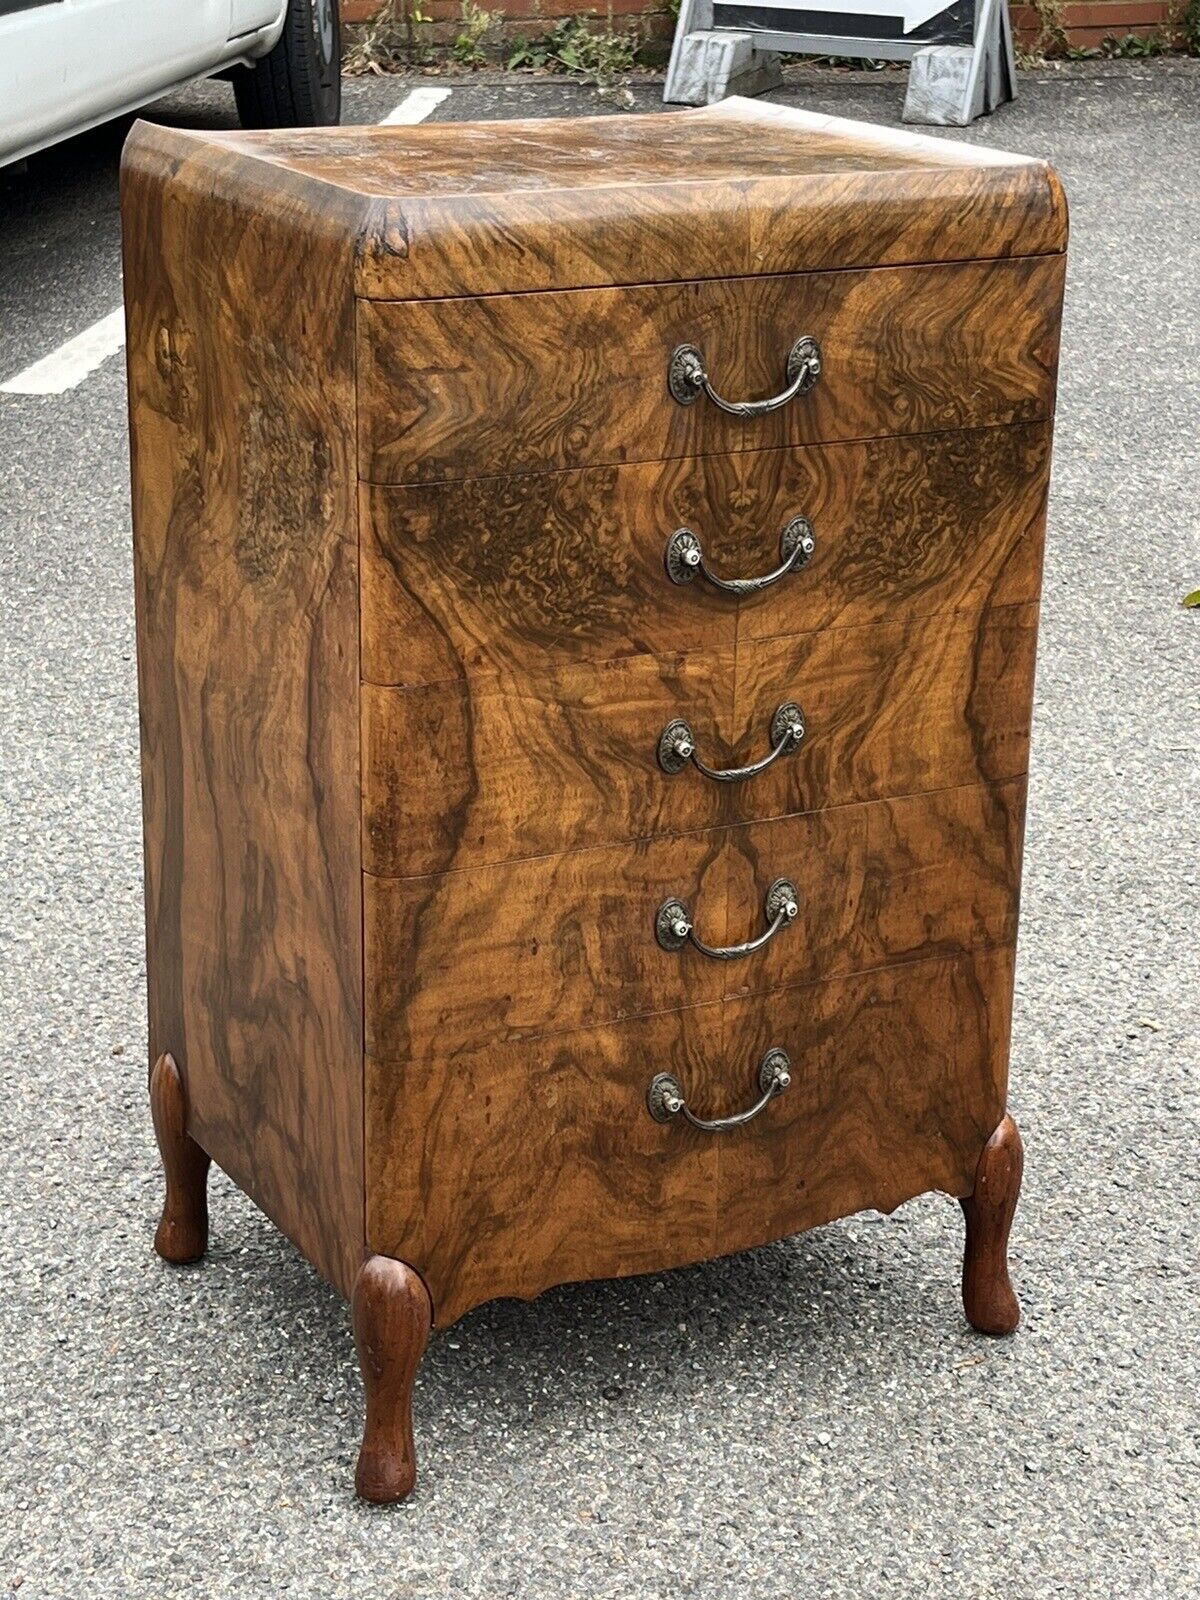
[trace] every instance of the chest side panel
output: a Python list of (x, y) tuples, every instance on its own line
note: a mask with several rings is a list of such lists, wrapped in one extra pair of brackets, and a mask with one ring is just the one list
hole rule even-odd
[(144, 808), (151, 1057), (171, 1051), (186, 1079), (191, 1133), (336, 1286), (347, 1292), (361, 1258), (363, 1230), (360, 833), (353, 355), (348, 232), (333, 216), (322, 225), (292, 176), (248, 193), (236, 158), (160, 130), (138, 129), (126, 151), (123, 192)]

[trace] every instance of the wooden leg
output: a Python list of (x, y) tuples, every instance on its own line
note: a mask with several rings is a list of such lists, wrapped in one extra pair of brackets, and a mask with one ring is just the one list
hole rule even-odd
[(353, 1326), (366, 1397), (366, 1420), (356, 1473), (356, 1491), (363, 1499), (382, 1504), (403, 1500), (412, 1490), (416, 1477), (411, 1401), (416, 1371), (427, 1344), (432, 1321), (430, 1296), (420, 1276), (403, 1262), (376, 1255), (367, 1258), (356, 1277), (351, 1301)]
[(186, 1094), (180, 1073), (172, 1056), (164, 1053), (155, 1063), (150, 1076), (150, 1097), (153, 1122), (164, 1170), (166, 1190), (162, 1214), (153, 1243), (158, 1254), (167, 1261), (180, 1264), (195, 1261), (204, 1255), (207, 1246), (208, 1224), (206, 1183), (211, 1158), (187, 1134)]
[(1023, 1168), (1023, 1145), (1014, 1119), (1006, 1115), (984, 1148), (978, 1164), (974, 1194), (961, 1200), (966, 1226), (962, 1294), (967, 1319), (978, 1331), (998, 1335), (1012, 1334), (1020, 1320), (1020, 1306), (1008, 1273), (1007, 1243), (1019, 1193)]

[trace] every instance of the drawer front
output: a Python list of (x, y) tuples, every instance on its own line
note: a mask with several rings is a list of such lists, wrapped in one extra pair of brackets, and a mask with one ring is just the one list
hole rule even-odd
[[(373, 684), (416, 685), (463, 678), (483, 670), (540, 670), (570, 661), (728, 650), (741, 640), (1032, 601), (1039, 597), (1050, 431), (1041, 424), (682, 460), (408, 489), (364, 488), (362, 504), (362, 671)], [(766, 589), (739, 600), (701, 578), (682, 586), (669, 581), (663, 556), (669, 537), (682, 526), (696, 533), (709, 568), (719, 577), (755, 577), (778, 566), (781, 531), (798, 515), (810, 520), (816, 545), (810, 561)]]
[[(929, 1188), (968, 1193), (980, 1150), (1003, 1112), (1012, 956), (1003, 948), (952, 959), (933, 959), (823, 982), (786, 997), (703, 1006), (540, 1039), (449, 1052), (429, 1063), (369, 1058), (366, 1065), (367, 1248), (415, 1264), (429, 1286), (441, 1326), (493, 1295), (531, 1297), (553, 1283), (656, 1270), (755, 1245), (869, 1206), (888, 1209)], [(755, 1096), (756, 1063), (769, 1047), (785, 1048), (791, 1063), (790, 1087), (741, 1130), (716, 1134), (694, 1130), (680, 1116), (661, 1124), (650, 1117), (645, 1096), (655, 1073), (672, 1074), (700, 1116), (729, 1116)]]
[[(1007, 784), (940, 791), (736, 827), (419, 878), (364, 877), (366, 1047), (374, 1057), (419, 1062), (468, 1046), (527, 1038), (779, 988), (898, 962), (1015, 942), (1025, 781)], [(739, 960), (712, 959), (692, 945), (663, 949), (655, 934), (660, 907), (675, 900), (709, 948), (737, 945), (777, 929), (765, 945)], [(768, 912), (766, 896), (779, 877), (794, 885), (799, 912), (790, 923)]]
[[(409, 689), (363, 686), (364, 866), (380, 876), (437, 873), (907, 794), (1001, 780), (1025, 774), (1027, 766), (1037, 607), (1020, 607), (750, 641), (733, 651), (681, 658), (626, 657), (592, 666), (498, 674)], [(713, 777), (764, 761), (770, 765), (741, 782)], [(778, 731), (795, 713), (806, 731), (798, 743)], [(708, 772), (679, 756), (686, 739)]]
[[(1041, 420), (1052, 414), (1065, 257), (1054, 255), (995, 261), (746, 278), (423, 302), (358, 302), (357, 315), (360, 476), (375, 484), (427, 482)], [(809, 391), (764, 416), (730, 416), (706, 396), (680, 405), (668, 390), (668, 366), (678, 346), (696, 346), (717, 392), (734, 401), (770, 398), (788, 387), (788, 354), (803, 335), (820, 341), (822, 371)]]

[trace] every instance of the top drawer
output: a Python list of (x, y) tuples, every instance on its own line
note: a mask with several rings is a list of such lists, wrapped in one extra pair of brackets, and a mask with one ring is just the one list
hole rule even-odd
[[(357, 314), (360, 473), (377, 483), (427, 482), (1041, 420), (1052, 414), (1065, 257), (1051, 255), (1004, 260), (413, 302), (359, 302)], [(767, 399), (787, 387), (788, 352), (806, 334), (820, 346), (822, 371), (811, 388), (770, 413), (746, 418), (725, 413), (704, 394), (687, 406), (673, 399), (667, 381), (672, 353), (684, 343), (698, 348), (715, 391), (731, 401)]]

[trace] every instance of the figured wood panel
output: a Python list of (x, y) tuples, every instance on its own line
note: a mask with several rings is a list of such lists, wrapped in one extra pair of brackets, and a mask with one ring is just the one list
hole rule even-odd
[(122, 173), (145, 842), (150, 1054), (171, 1053), (186, 1082), (190, 1134), (278, 1224), (327, 1278), (348, 1294), (363, 1248), (360, 800), (358, 786), (357, 546), (354, 519), (354, 396), (349, 231), (335, 207), (316, 208), (309, 182), (260, 168), (271, 183), (256, 190), (239, 159), (196, 137), (138, 124), (126, 144)]
[[(803, 709), (807, 736), (798, 750), (732, 790), (737, 821), (772, 817), (855, 801), (994, 782), (1027, 772), (1038, 617), (1036, 604), (752, 641), (739, 646), (732, 747), (747, 759), (766, 748), (771, 714), (779, 704), (792, 701)], [(672, 783), (684, 792), (706, 785), (706, 780), (689, 768)]]
[(775, 486), (762, 476), (749, 476), (730, 516), (724, 500), (711, 501), (698, 528), (705, 545), (733, 533), (721, 571), (759, 572), (765, 553), (750, 528), (786, 523), (785, 506), (793, 505), (812, 522), (817, 549), (795, 582), (781, 583), (739, 605), (738, 641), (1031, 602), (1040, 598), (1052, 429), (1045, 424), (871, 440), (853, 444), (779, 453), (787, 463)]
[[(746, 278), (415, 303), (358, 302), (359, 464), (363, 478), (379, 483), (425, 482), (870, 437), (1044, 420), (1053, 412), (1064, 257), (1044, 256), (1014, 260)], [(751, 420), (728, 415), (703, 398), (690, 406), (677, 405), (667, 389), (667, 367), (674, 347), (687, 341), (702, 349), (714, 387), (728, 399), (767, 397), (783, 389), (788, 351), (804, 333), (820, 340), (824, 367), (813, 389), (780, 410)]]
[[(726, 944), (736, 943), (763, 931), (763, 900), (770, 883), (782, 876), (798, 890), (799, 916), (768, 945), (745, 960), (724, 964), (726, 997), (754, 994), (884, 965), (1016, 943), (1026, 785), (1019, 779), (1001, 784), (940, 791), (751, 824), (728, 831)], [(689, 946), (675, 958), (692, 974), (711, 963)], [(700, 899), (689, 888), (681, 897), (691, 906)]]
[[(355, 285), (363, 297), (380, 300), (517, 292), (563, 287), (637, 283), (833, 267), (1020, 256), (1065, 248), (1066, 206), (1057, 177), (1041, 163), (1007, 168), (908, 169), (882, 161), (871, 171), (851, 157), (818, 159), (829, 171), (801, 176), (707, 175), (701, 183), (687, 169), (694, 155), (690, 148), (679, 169), (659, 181), (622, 181), (529, 193), (501, 186), (493, 194), (385, 200), (374, 209), (365, 230)], [(594, 179), (605, 170), (599, 162), (587, 174)]]
[[(920, 961), (725, 1006), (725, 1054), (728, 1061), (758, 1060), (768, 1047), (782, 1046), (792, 1059), (792, 1084), (756, 1121), (716, 1140), (719, 1169), (717, 1250), (731, 1253), (868, 1208), (887, 1211), (932, 1188), (957, 1196), (971, 1192), (979, 1153), (1004, 1112), (1008, 1064), (1013, 953), (1007, 948), (976, 953), (971, 959)], [(699, 1110), (706, 1116), (727, 1115), (746, 1104), (746, 1086), (729, 1083)]]
[[(1015, 941), (1025, 782), (880, 801), (721, 830), (418, 878), (365, 878), (366, 1029), (370, 1055), (423, 1063), (470, 1045), (528, 1038), (775, 988), (886, 964)], [(799, 892), (800, 915), (767, 946), (740, 961), (713, 961), (691, 947), (663, 951), (653, 936), (656, 910), (670, 896), (683, 900), (703, 941), (726, 946), (758, 935), (766, 925), (762, 903), (772, 881), (788, 877)]]
[[(1027, 606), (748, 642), (739, 649), (735, 681), (733, 653), (668, 658), (636, 657), (525, 674), (481, 674), (466, 680), (408, 690), (363, 686), (364, 866), (377, 875), (419, 875), (698, 829), (859, 801), (1010, 778), (1026, 772), (1037, 610)], [(802, 705), (808, 732), (802, 745), (761, 774), (737, 784), (715, 782), (691, 766), (669, 777), (657, 762), (658, 739), (668, 722), (685, 717), (706, 765), (729, 768), (757, 760), (769, 752), (772, 714), (789, 700)]]
[(461, 681), (409, 689), (362, 687), (364, 867), (378, 875), (433, 873), (666, 833), (697, 831), (730, 819), (730, 798), (725, 785), (668, 783), (656, 761), (659, 732), (684, 710), (707, 726), (728, 728), (734, 699), (735, 661), (733, 649), (690, 657), (633, 657), (525, 674), (488, 674)]
[[(1037, 600), (1040, 582), (1051, 430), (1039, 424), (697, 458), (423, 487), (362, 490), (362, 662), (364, 678), (379, 684), (424, 684), (489, 670), (540, 671), (561, 661), (722, 650), (743, 639)], [(817, 549), (806, 569), (741, 602), (698, 581), (683, 587), (669, 583), (662, 560), (667, 539), (682, 524), (698, 534), (711, 567), (724, 576), (755, 576), (777, 565), (780, 531), (798, 514), (813, 523)]]
[(725, 981), (716, 965), (699, 972), (662, 959), (653, 934), (655, 910), (684, 883), (694, 884), (711, 914), (724, 924), (728, 846), (720, 830), (417, 878), (364, 877), (366, 1019), (367, 1053), (382, 1058), (431, 1062), (437, 1055), (478, 1043), (519, 1039), (720, 999)]
[(553, 1283), (665, 1268), (707, 1257), (713, 1245), (718, 1155), (712, 1140), (689, 1129), (659, 1126), (646, 1112), (645, 1092), (654, 1071), (667, 1070), (714, 1093), (724, 1069), (720, 1004), (550, 1038), (451, 1051), (427, 1065), (401, 1059), (367, 1060), (367, 1229), (370, 1248), (414, 1263), (431, 1291), (437, 1324), (442, 1327), (482, 1300), (505, 1295), (531, 1297)]
[[(1012, 951), (996, 950), (950, 960), (922, 961), (821, 983), (752, 1001), (712, 1005), (547, 1038), (451, 1052), (428, 1067), (405, 1060), (367, 1060), (369, 1247), (416, 1264), (430, 1289), (439, 1326), (495, 1296), (532, 1297), (553, 1283), (655, 1271), (762, 1243), (869, 1206), (887, 1210), (926, 1188), (968, 1191), (978, 1153), (1003, 1108)], [(644, 1095), (655, 1072), (674, 1073), (699, 1115), (729, 1115), (753, 1099), (756, 1063), (771, 1044), (786, 1047), (793, 1063), (793, 1086), (744, 1130), (718, 1136), (693, 1130), (682, 1119), (660, 1126), (648, 1115)]]
[(293, 170), (361, 199), (358, 292), (376, 298), (407, 298), (676, 279), (826, 267), (1034, 254), (1064, 248), (1067, 212), (1058, 180), (1044, 162), (734, 97), (712, 108), (643, 116), (227, 133), (213, 136), (251, 159)]

